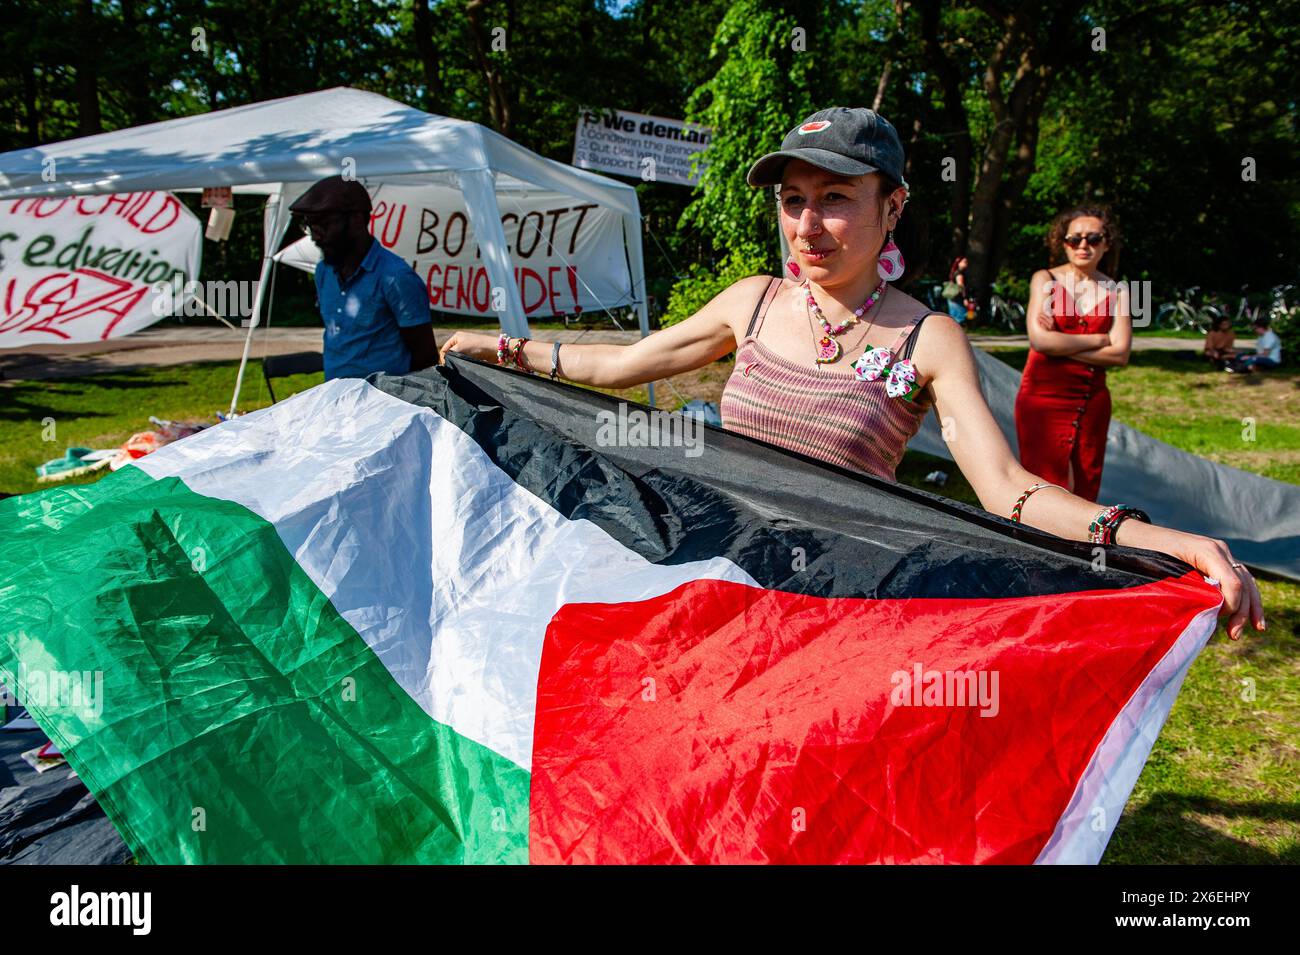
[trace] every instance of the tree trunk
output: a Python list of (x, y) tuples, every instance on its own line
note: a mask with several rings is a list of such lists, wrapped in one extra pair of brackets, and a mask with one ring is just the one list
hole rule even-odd
[(23, 98), (29, 145), (33, 147), (41, 144), (40, 116), (39, 112), (37, 83), (34, 64), (27, 64), (23, 71)]
[(875, 112), (879, 112), (882, 104), (884, 95), (887, 88), (892, 66), (892, 60), (887, 59), (881, 73), (877, 89), (871, 108)]
[(78, 108), (78, 133), (83, 136), (103, 132), (99, 99), (96, 60), (101, 54), (92, 0), (80, 0), (75, 15), (77, 35), (75, 62), (75, 89)]
[(512, 120), (509, 98), (501, 71), (489, 58), (492, 43), (481, 18), (489, 0), (470, 0), (465, 7), (474, 44), (476, 57), (487, 84), (490, 117), (495, 128), (504, 135), (510, 136)]
[(1052, 68), (1050, 64), (1043, 64), (1027, 84), (1023, 105), (1017, 110), (1015, 143), (1009, 171), (1003, 184), (997, 209), (990, 260), (992, 267), (991, 275), (996, 276), (1007, 256), (1007, 242), (1011, 221), (1035, 167), (1040, 119), (1050, 86)]
[(442, 94), (442, 81), (439, 57), (433, 41), (433, 25), (428, 4), (429, 0), (412, 0), (413, 29), (416, 48), (421, 63), (425, 88), (424, 107), (427, 111), (436, 112), (441, 108)]
[(939, 82), (942, 95), (940, 131), (948, 137), (950, 153), (943, 157), (945, 165), (951, 159), (953, 176), (949, 204), (951, 231), (948, 253), (950, 261), (967, 252), (971, 206), (973, 147), (964, 102), (964, 86), (961, 72), (946, 53), (939, 38), (940, 5), (937, 0), (926, 0), (917, 5), (921, 16), (922, 37), (927, 64)]
[[(1053, 7), (1046, 31), (1039, 31), (1031, 6), (1001, 16), (1004, 31), (985, 70), (984, 85), (995, 123), (974, 199), (969, 279), (981, 305), (987, 304), (991, 285), (1005, 260), (1010, 221), (1035, 167), (1040, 119), (1052, 81), (1058, 72), (1077, 66), (1087, 54), (1086, 31), (1080, 30), (1075, 20), (1082, 3), (1070, 0)], [(1002, 98), (1003, 69), (1017, 46), (1021, 52), (1010, 94)], [(986, 6), (992, 17), (997, 12)]]
[[(145, 124), (155, 120), (150, 94), (150, 70), (146, 59), (140, 58), (132, 61), (124, 71), (121, 80), (126, 92), (127, 109), (133, 123), (137, 125)], [(120, 0), (126, 42), (132, 50), (140, 49), (138, 5), (137, 0)], [(187, 37), (187, 45), (191, 38)]]

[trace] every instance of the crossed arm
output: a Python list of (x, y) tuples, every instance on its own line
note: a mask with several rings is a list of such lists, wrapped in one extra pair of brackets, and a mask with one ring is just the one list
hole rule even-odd
[(1047, 270), (1039, 270), (1032, 279), (1030, 300), (1027, 312), (1027, 330), (1031, 348), (1044, 354), (1060, 357), (1069, 357), (1088, 364), (1104, 367), (1124, 366), (1128, 363), (1132, 338), (1132, 330), (1127, 289), (1120, 286), (1111, 328), (1109, 334), (1070, 334), (1056, 330), (1053, 321), (1044, 308), (1052, 277)]

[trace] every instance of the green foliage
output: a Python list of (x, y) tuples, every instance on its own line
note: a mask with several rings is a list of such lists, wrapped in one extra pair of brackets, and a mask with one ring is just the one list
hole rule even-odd
[(1065, 206), (1082, 200), (1107, 202), (1116, 210), (1126, 237), (1120, 260), (1121, 277), (1152, 280), (1157, 301), (1171, 299), (1179, 288), (1191, 285), (1233, 294), (1246, 282), (1256, 291), (1294, 278), (1300, 253), (1300, 139), (1296, 126), (1295, 78), (1300, 34), (1297, 3), (1289, 2), (1265, 18), (1243, 4), (1203, 4), (1186, 0), (1139, 12), (1120, 2), (1103, 4), (1098, 21), (1107, 27), (1106, 50), (1093, 53), (1073, 75), (1058, 82), (1044, 110), (1035, 169), (1011, 240), (1007, 268), (1030, 272), (1048, 262), (1043, 240), (1050, 217)]
[(1283, 365), (1292, 367), (1300, 365), (1300, 307), (1293, 305), (1286, 314), (1273, 319), (1271, 327), (1281, 340)]
[(687, 118), (713, 127), (714, 135), (703, 158), (707, 165), (698, 194), (683, 216), (681, 228), (703, 230), (715, 248), (733, 256), (757, 257), (769, 255), (774, 233), (774, 200), (769, 190), (751, 188), (744, 179), (749, 166), (760, 156), (779, 147), (779, 137), (814, 109), (809, 86), (813, 57), (792, 49), (801, 26), (797, 18), (771, 0), (738, 0), (724, 17), (714, 37), (710, 56), (723, 58), (715, 75), (693, 94), (687, 104)]
[(712, 269), (700, 264), (693, 264), (687, 276), (677, 282), (672, 289), (666, 312), (661, 319), (661, 326), (669, 326), (690, 317), (719, 293), (736, 282), (756, 274), (765, 274), (773, 272), (771, 257), (758, 254), (747, 254), (742, 252), (726, 256), (718, 268)]
[(770, 0), (739, 0), (731, 5), (714, 35), (710, 56), (720, 60), (717, 72), (692, 95), (687, 106), (687, 118), (713, 128), (713, 137), (702, 159), (707, 165), (695, 196), (679, 222), (679, 231), (702, 236), (717, 267), (696, 263), (673, 288), (663, 324), (672, 324), (690, 315), (733, 281), (773, 268), (777, 245), (775, 200), (770, 189), (749, 187), (744, 176), (757, 157), (780, 147), (780, 137), (815, 109), (809, 85), (814, 58), (801, 50), (816, 42), (804, 25), (812, 22)]

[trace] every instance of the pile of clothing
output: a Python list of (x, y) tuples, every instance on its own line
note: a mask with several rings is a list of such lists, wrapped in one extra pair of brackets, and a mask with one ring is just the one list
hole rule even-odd
[(43, 483), (60, 481), (106, 468), (114, 471), (136, 459), (144, 456), (167, 444), (196, 433), (209, 426), (203, 422), (177, 422), (150, 416), (149, 421), (154, 425), (153, 429), (136, 433), (118, 448), (98, 450), (82, 447), (70, 447), (63, 456), (37, 466), (38, 481)]

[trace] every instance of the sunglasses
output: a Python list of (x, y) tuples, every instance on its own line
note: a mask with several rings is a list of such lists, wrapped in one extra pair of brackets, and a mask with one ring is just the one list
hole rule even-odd
[(295, 215), (302, 232), (309, 235), (313, 228), (318, 231), (326, 231), (339, 218), (347, 213), (336, 211), (331, 212), (319, 212)]
[(1096, 248), (1105, 242), (1105, 237), (1102, 233), (1093, 232), (1085, 235), (1081, 234), (1072, 234), (1064, 237), (1063, 242), (1071, 248), (1076, 248), (1086, 241), (1090, 247)]

